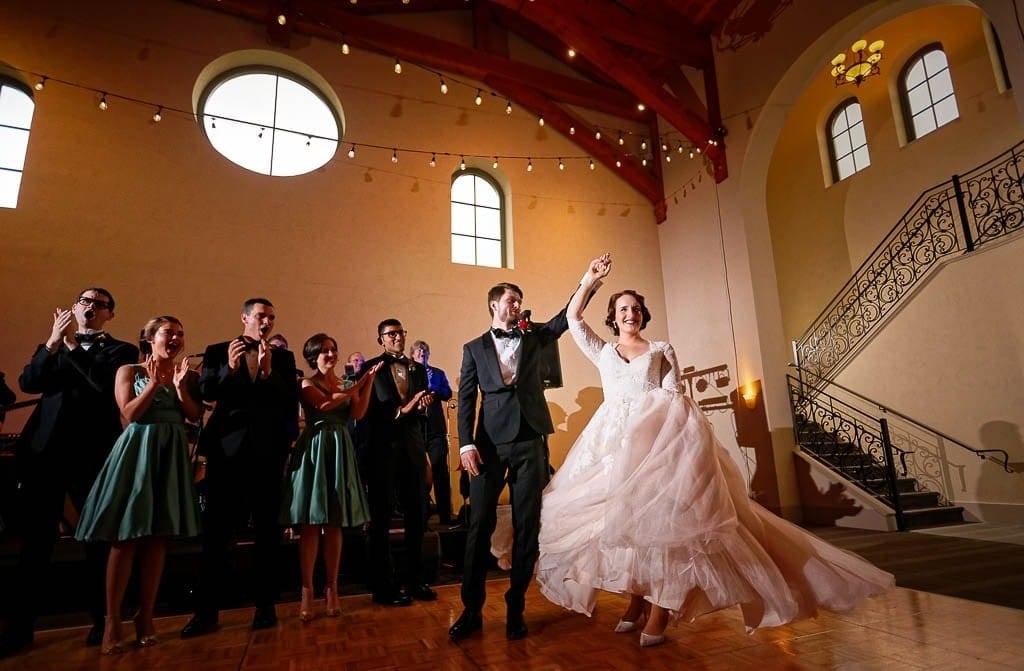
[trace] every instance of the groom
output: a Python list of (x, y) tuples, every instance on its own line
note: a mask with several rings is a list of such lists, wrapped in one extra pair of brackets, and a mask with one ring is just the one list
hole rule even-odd
[[(556, 341), (568, 328), (565, 308), (545, 324), (526, 324), (525, 331), (514, 327), (519, 322), (523, 293), (516, 284), (504, 283), (491, 287), (487, 299), (492, 321), (491, 329), (464, 345), (459, 387), (458, 429), (461, 467), (470, 474), (470, 517), (461, 595), (465, 609), (448, 632), (453, 640), (463, 640), (481, 628), (491, 536), (496, 526), (496, 508), (499, 494), (508, 481), (513, 509), (514, 540), (510, 584), (505, 596), (507, 606), (506, 637), (513, 640), (526, 637), (528, 629), (523, 617), (526, 593), (538, 555), (538, 540), (542, 492), (549, 478), (546, 436), (554, 431), (543, 393), (540, 353), (544, 345)], [(476, 414), (478, 394), (481, 398), (479, 418)]]

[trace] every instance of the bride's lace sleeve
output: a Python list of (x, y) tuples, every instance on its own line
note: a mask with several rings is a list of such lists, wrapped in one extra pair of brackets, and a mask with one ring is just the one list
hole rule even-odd
[(664, 357), (662, 368), (662, 380), (661, 384), (662, 388), (676, 393), (680, 392), (679, 383), (679, 367), (673, 347), (669, 343), (665, 343), (663, 351)]
[(599, 365), (599, 359), (601, 351), (606, 343), (603, 339), (594, 332), (585, 321), (568, 319), (569, 330), (578, 346), (585, 356), (592, 361), (595, 365)]

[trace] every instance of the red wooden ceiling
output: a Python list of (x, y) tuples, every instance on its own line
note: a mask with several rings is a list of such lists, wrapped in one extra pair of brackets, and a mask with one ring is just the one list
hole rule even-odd
[[(612, 170), (652, 202), (659, 222), (665, 219), (664, 189), (661, 173), (661, 151), (655, 114), (686, 138), (688, 143), (703, 149), (719, 182), (727, 176), (711, 40), (740, 4), (752, 5), (756, 0), (408, 0), (259, 0), (184, 0), (193, 4), (265, 24), (270, 41), (287, 49), (295, 32), (338, 41), (343, 36), (350, 45), (478, 81), (534, 114)], [(440, 11), (469, 13), (475, 36), (471, 45), (456, 43), (385, 21), (389, 15)], [(634, 150), (627, 153), (608, 132), (597, 140), (591, 124), (573, 108), (588, 109), (645, 125), (650, 131), (651, 158), (644, 167)], [(573, 70), (573, 76), (514, 60), (507, 51), (509, 33), (522, 38)], [(704, 88), (703, 102), (684, 74), (684, 69), (701, 70)], [(289, 18), (283, 27), (276, 19), (281, 13)], [(574, 59), (567, 56), (570, 46), (578, 53)]]

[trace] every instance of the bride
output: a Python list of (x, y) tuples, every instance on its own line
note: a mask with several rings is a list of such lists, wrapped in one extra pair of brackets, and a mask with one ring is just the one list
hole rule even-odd
[(611, 259), (607, 254), (592, 261), (567, 310), (569, 329), (579, 348), (600, 370), (604, 399), (544, 492), (537, 579), (545, 596), (558, 605), (589, 615), (593, 612), (597, 589), (631, 595), (630, 604), (615, 629), (619, 633), (636, 631), (644, 620), (639, 642), (645, 647), (661, 644), (669, 619), (694, 617), (739, 604), (748, 631), (814, 616), (818, 609), (848, 611), (866, 597), (878, 595), (894, 587), (893, 576), (777, 517), (747, 497), (746, 484), (734, 462), (713, 435), (713, 428), (696, 403), (679, 391), (677, 359), (670, 343), (645, 340), (640, 333), (652, 319), (641, 295), (629, 289), (611, 296), (605, 321), (618, 342), (606, 342), (582, 320), (583, 300), (610, 271)]

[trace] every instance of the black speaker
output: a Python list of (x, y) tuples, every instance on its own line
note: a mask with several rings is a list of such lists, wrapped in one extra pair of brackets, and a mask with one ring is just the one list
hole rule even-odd
[(544, 388), (559, 388), (563, 387), (563, 382), (558, 345), (559, 340), (554, 340), (544, 345), (540, 351), (540, 371), (542, 382)]

